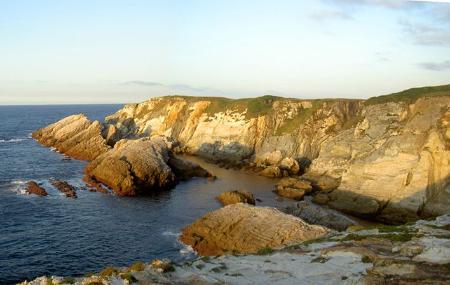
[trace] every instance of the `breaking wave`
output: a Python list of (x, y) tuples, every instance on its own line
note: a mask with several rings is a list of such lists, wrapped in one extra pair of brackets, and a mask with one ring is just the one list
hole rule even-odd
[(0, 143), (15, 143), (20, 142), (26, 140), (25, 138), (15, 138), (13, 139), (0, 139)]

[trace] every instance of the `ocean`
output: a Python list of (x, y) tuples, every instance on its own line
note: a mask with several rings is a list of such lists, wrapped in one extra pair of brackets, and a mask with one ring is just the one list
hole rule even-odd
[[(100, 120), (123, 106), (119, 105), (54, 105), (50, 106), (0, 106), (0, 284), (10, 284), (44, 275), (80, 276), (88, 272), (97, 272), (108, 266), (126, 266), (136, 261), (148, 262), (155, 258), (169, 258), (177, 263), (194, 258), (195, 254), (177, 240), (182, 228), (208, 212), (221, 206), (215, 197), (223, 191), (246, 189), (263, 201), (259, 205), (276, 206), (284, 205), (285, 201), (280, 201), (272, 191), (275, 180), (240, 171), (223, 169), (194, 157), (188, 158), (199, 163), (219, 178), (214, 181), (198, 178), (181, 183), (174, 189), (143, 197), (121, 198), (114, 195), (79, 190), (77, 199), (66, 198), (49, 184), (49, 179), (54, 178), (64, 180), (75, 186), (82, 186), (82, 173), (86, 162), (68, 159), (63, 155), (40, 145), (31, 138), (32, 131), (72, 114), (85, 113), (89, 118)], [(25, 194), (25, 185), (31, 179), (43, 184), (50, 196), (40, 197)]]

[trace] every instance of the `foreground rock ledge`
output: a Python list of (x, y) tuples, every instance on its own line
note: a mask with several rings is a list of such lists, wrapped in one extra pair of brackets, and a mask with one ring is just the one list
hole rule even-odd
[(200, 255), (209, 256), (221, 255), (227, 253), (256, 253), (261, 250), (269, 248), (277, 248), (294, 243), (310, 240), (325, 236), (329, 232), (325, 227), (308, 224), (300, 219), (283, 213), (273, 208), (263, 207), (256, 207), (240, 203), (227, 206), (215, 211), (211, 212), (184, 229), (180, 238), (181, 241), (193, 247)]

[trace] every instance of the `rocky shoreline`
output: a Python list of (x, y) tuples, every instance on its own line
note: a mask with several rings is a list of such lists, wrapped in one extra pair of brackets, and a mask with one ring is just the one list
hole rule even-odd
[(431, 221), (421, 220), (411, 224), (402, 226), (387, 226), (364, 228), (356, 228), (341, 232), (332, 232), (324, 237), (306, 242), (293, 244), (280, 250), (263, 249), (252, 255), (235, 254), (210, 257), (203, 257), (181, 264), (172, 264), (168, 261), (155, 261), (147, 263), (137, 263), (127, 268), (107, 268), (101, 272), (85, 277), (40, 277), (32, 281), (23, 281), (20, 285), (63, 284), (89, 285), (108, 284), (238, 284), (363, 284), (367, 285), (390, 284), (448, 284), (450, 277), (450, 216), (446, 215)]
[[(165, 261), (147, 265), (137, 272), (125, 269), (114, 269), (111, 273), (73, 279), (73, 284), (268, 284), (412, 284), (421, 283), (446, 284), (450, 279), (450, 218), (446, 215), (450, 212), (450, 85), (424, 89), (422, 95), (411, 98), (404, 94), (418, 94), (416, 90), (365, 100), (299, 100), (268, 96), (252, 99), (238, 99), (171, 96), (151, 99), (140, 104), (130, 104), (107, 118), (105, 122), (91, 121), (82, 114), (70, 116), (34, 132), (32, 137), (45, 146), (52, 147), (72, 158), (86, 160), (85, 183), (98, 189), (110, 188), (117, 196), (139, 196), (173, 188), (178, 182), (197, 177), (214, 179), (214, 175), (195, 163), (184, 160), (178, 155), (186, 153), (210, 160), (222, 166), (249, 170), (259, 175), (278, 178), (274, 190), (279, 196), (299, 202), (281, 212), (275, 209), (255, 206), (257, 199), (246, 191), (229, 191), (217, 197), (226, 207), (209, 213), (184, 229), (180, 239), (201, 255), (222, 257), (197, 260), (188, 264), (173, 266), (174, 272), (162, 273), (161, 267), (173, 268)], [(363, 229), (353, 220), (332, 209), (374, 221), (399, 225)], [(44, 277), (26, 284), (63, 284), (65, 279)], [(69, 186), (60, 181), (54, 186), (70, 197), (77, 197)], [(44, 193), (30, 182), (30, 193)], [(437, 217), (434, 221), (419, 220)]]

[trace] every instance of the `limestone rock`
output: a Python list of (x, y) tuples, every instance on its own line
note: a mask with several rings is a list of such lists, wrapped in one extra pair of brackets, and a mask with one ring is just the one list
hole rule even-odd
[(47, 196), (48, 194), (45, 189), (40, 186), (34, 181), (30, 181), (27, 183), (27, 187), (26, 192), (29, 194), (34, 194), (38, 196)]
[(253, 194), (250, 192), (241, 190), (238, 190), (234, 191), (230, 191), (221, 193), (217, 198), (224, 206), (232, 204), (241, 203), (245, 203), (253, 205), (255, 205), (255, 200)]
[(175, 176), (172, 170), (167, 164), (169, 157), (167, 145), (163, 140), (158, 138), (134, 140), (120, 141), (115, 145), (113, 149), (103, 154), (87, 165), (85, 172), (93, 180), (104, 184), (111, 188), (118, 196), (133, 196), (163, 189), (167, 189), (174, 186), (176, 182)]
[(60, 152), (65, 154), (73, 158), (84, 160), (92, 160), (109, 150), (109, 146), (106, 144), (106, 140), (102, 137), (103, 125), (98, 121), (91, 121), (83, 114), (69, 116), (55, 123), (36, 131), (32, 135), (32, 137), (42, 144), (49, 147), (53, 147)]
[(328, 233), (327, 229), (320, 226), (310, 225), (298, 218), (284, 214), (273, 208), (256, 207), (240, 203), (227, 206), (215, 211), (209, 213), (184, 229), (180, 238), (181, 241), (191, 246), (201, 255), (219, 255), (232, 252), (243, 253), (255, 253), (262, 249), (269, 247), (276, 248), (294, 243), (322, 237)]

